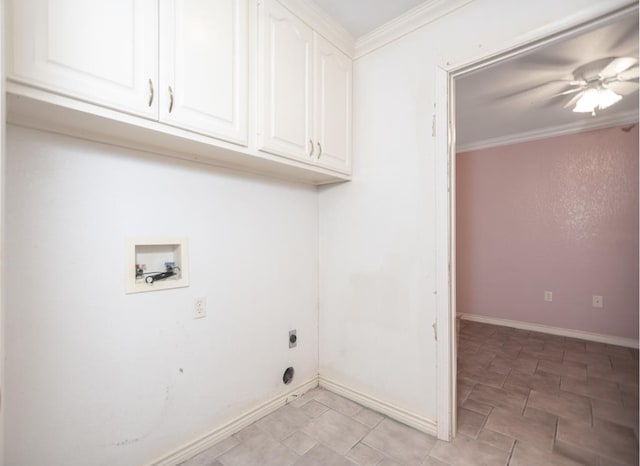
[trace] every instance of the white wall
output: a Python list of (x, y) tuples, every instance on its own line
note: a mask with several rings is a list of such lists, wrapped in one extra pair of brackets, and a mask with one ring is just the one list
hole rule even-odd
[[(7, 146), (6, 411), (5, 464), (13, 466), (56, 465), (138, 465), (151, 461), (207, 432), (286, 389), (280, 378), (287, 365), (295, 366), (297, 384), (317, 375), (317, 243), (318, 213), (316, 189), (208, 167), (17, 127), (9, 127)], [(127, 236), (187, 236), (190, 243), (190, 288), (124, 295), (125, 243)], [(192, 318), (193, 298), (206, 296), (209, 315), (197, 321)], [(288, 350), (288, 329), (297, 328), (299, 338), (298, 349)]]
[(436, 346), (431, 326), (436, 317), (435, 297), (436, 281), (435, 266), (436, 238), (436, 215), (434, 181), (435, 162), (434, 139), (431, 135), (431, 116), (433, 112), (436, 66), (450, 67), (478, 59), (560, 28), (576, 24), (587, 17), (629, 3), (624, 1), (578, 0), (525, 2), (508, 0), (477, 0), (451, 14), (357, 60), (354, 67), (354, 179), (351, 183), (321, 188), (320, 196), (320, 375), (436, 421)]

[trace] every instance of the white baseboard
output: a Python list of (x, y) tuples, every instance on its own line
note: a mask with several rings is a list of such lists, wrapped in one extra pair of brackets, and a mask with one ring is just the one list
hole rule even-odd
[(437, 427), (436, 422), (428, 418), (420, 416), (407, 410), (371, 396), (363, 392), (354, 389), (329, 378), (319, 375), (319, 385), (323, 388), (335, 393), (400, 422), (437, 438)]
[(286, 404), (292, 396), (298, 396), (313, 388), (318, 387), (318, 376), (314, 377), (284, 393), (276, 396), (224, 424), (201, 437), (148, 464), (148, 466), (174, 466), (191, 458), (209, 448), (217, 443), (267, 415)]
[(510, 320), (506, 319), (469, 314), (458, 313), (457, 316), (462, 319), (477, 322), (509, 327), (561, 336), (626, 347), (637, 349), (639, 348), (639, 344), (638, 340), (584, 331), (550, 326)]

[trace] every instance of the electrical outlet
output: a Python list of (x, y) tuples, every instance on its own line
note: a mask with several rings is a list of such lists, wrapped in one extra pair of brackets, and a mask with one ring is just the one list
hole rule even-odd
[(597, 295), (593, 295), (592, 298), (592, 307), (597, 308), (603, 308), (603, 296)]
[(202, 297), (198, 298), (195, 298), (194, 301), (193, 318), (195, 319), (204, 318), (206, 315), (206, 298)]
[(545, 291), (544, 294), (544, 301), (548, 302), (552, 302), (553, 300), (553, 293), (550, 291)]

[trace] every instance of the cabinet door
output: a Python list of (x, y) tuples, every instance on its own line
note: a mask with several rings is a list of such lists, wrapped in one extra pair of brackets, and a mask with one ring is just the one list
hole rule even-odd
[(247, 107), (248, 17), (247, 0), (162, 0), (160, 14), (160, 121), (200, 133), (243, 144), (247, 144)]
[(335, 47), (319, 35), (315, 35), (315, 44), (316, 69), (315, 78), (315, 122), (314, 127), (315, 131), (317, 164), (329, 168), (347, 173), (351, 173), (351, 148), (352, 80), (352, 61)]
[(312, 108), (313, 104), (312, 73), (313, 31), (275, 0), (264, 0), (261, 7), (261, 37), (259, 55), (260, 84), (259, 141), (260, 149), (287, 157), (309, 161), (313, 147), (312, 136)]
[(8, 78), (63, 94), (146, 117), (157, 118), (157, 99), (152, 94), (157, 94), (158, 54), (157, 47), (158, 14), (156, 0), (8, 0), (8, 17), (12, 41), (8, 51)]

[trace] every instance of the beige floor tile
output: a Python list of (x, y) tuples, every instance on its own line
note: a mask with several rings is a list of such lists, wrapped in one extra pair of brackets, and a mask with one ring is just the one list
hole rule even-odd
[(570, 361), (558, 362), (544, 360), (540, 360), (537, 368), (537, 372), (557, 375), (561, 376), (565, 375), (586, 380), (587, 374), (587, 365), (582, 363)]
[(551, 394), (532, 390), (527, 401), (527, 407), (538, 409), (557, 416), (591, 424), (591, 405), (589, 399), (581, 396), (568, 393)]
[[(323, 445), (318, 444), (301, 457), (295, 462), (295, 466), (354, 466), (356, 463), (336, 453)], [(250, 466), (247, 464), (243, 466)], [(263, 465), (260, 463), (256, 463), (258, 464)]]
[(592, 402), (594, 418), (605, 420), (613, 423), (632, 428), (637, 427), (639, 418), (637, 408), (630, 408), (616, 402), (612, 402), (596, 399)]
[(288, 466), (293, 464), (298, 459), (297, 455), (265, 433), (259, 432), (252, 437), (242, 442), (219, 457), (218, 460), (225, 466), (245, 466), (254, 464), (264, 466)]
[(283, 444), (292, 450), (297, 454), (302, 456), (303, 455), (317, 444), (317, 441), (304, 433), (300, 431), (293, 432), (293, 434), (282, 441)]
[(590, 365), (596, 365), (611, 366), (611, 362), (609, 356), (604, 354), (596, 353), (590, 353), (578, 351), (566, 350), (564, 356), (564, 361), (571, 361), (578, 362)]
[(405, 466), (392, 459), (388, 458), (385, 457), (378, 465), (379, 466)]
[(638, 446), (636, 437), (632, 429), (613, 424), (606, 421), (594, 420), (594, 427), (573, 421), (560, 419), (558, 424), (557, 439), (602, 456), (607, 457), (625, 463), (638, 465)]
[(558, 439), (556, 439), (553, 450), (554, 454), (569, 458), (585, 466), (598, 466), (598, 455), (589, 451)]
[(458, 410), (458, 417), (457, 424), (458, 432), (473, 438), (476, 438), (485, 422), (486, 416), (463, 408)]
[(467, 400), (462, 404), (462, 408), (481, 414), (485, 416), (489, 414), (492, 410), (492, 406), (488, 404), (479, 402), (472, 400)]
[(524, 395), (511, 393), (500, 388), (491, 387), (481, 384), (476, 385), (467, 398), (467, 400), (485, 404), (495, 407), (520, 413), (523, 409), (526, 398)]
[(639, 402), (638, 395), (636, 394), (628, 394), (623, 392), (622, 397), (623, 405), (628, 408), (634, 408), (637, 410), (639, 406)]
[(385, 419), (363, 439), (363, 443), (382, 452), (386, 455), (406, 464), (417, 464), (425, 458), (435, 443), (435, 438), (389, 419)]
[(489, 445), (504, 451), (510, 452), (513, 447), (515, 440), (512, 438), (496, 432), (494, 432), (484, 427), (478, 436), (478, 440)]
[(311, 418), (304, 413), (301, 409), (295, 408), (287, 405), (268, 415), (255, 423), (256, 426), (279, 441), (289, 436), (294, 432), (308, 423)]
[(538, 360), (545, 360), (557, 362), (562, 362), (564, 354), (564, 350), (562, 349), (547, 348), (546, 345), (543, 349), (535, 351), (528, 351), (525, 349), (522, 350), (520, 357), (529, 357)]
[(628, 385), (638, 386), (638, 376), (637, 369), (613, 368), (609, 368), (602, 366), (589, 366), (588, 371), (588, 376), (591, 378), (596, 378)]
[(566, 350), (570, 350), (574, 352), (585, 352), (586, 350), (586, 342), (583, 340), (579, 340), (568, 338), (566, 338), (564, 343), (564, 347)]
[[(630, 359), (620, 358), (616, 356), (610, 356), (611, 362), (612, 360), (612, 365), (615, 370), (622, 371), (627, 371), (632, 373), (638, 375), (640, 369), (638, 365), (638, 360), (635, 358)], [(638, 385), (637, 380), (635, 385)]]
[(458, 403), (462, 403), (467, 397), (477, 383), (473, 381), (465, 379), (458, 375), (457, 384), (457, 397)]
[(628, 466), (628, 463), (624, 463), (614, 460), (610, 458), (603, 457), (599, 457), (599, 461), (598, 466)]
[(326, 412), (330, 408), (325, 405), (315, 400), (311, 400), (299, 408), (306, 414), (310, 417), (315, 418)]
[(252, 437), (260, 433), (265, 433), (257, 427), (254, 423), (245, 428), (233, 435), (234, 438), (240, 442), (247, 440)]
[(524, 353), (520, 353), (518, 357), (514, 359), (498, 355), (493, 361), (490, 367), (492, 369), (502, 373), (507, 374), (511, 371), (515, 371), (530, 374), (534, 374), (538, 363), (538, 359), (527, 356), (523, 356)]
[(510, 453), (487, 444), (467, 437), (463, 435), (459, 435), (451, 442), (437, 441), (429, 456), (453, 466), (505, 465)]
[(529, 444), (521, 442), (517, 442), (510, 460), (509, 466), (582, 466), (582, 463), (578, 462), (566, 457), (541, 450)]
[(342, 414), (332, 410), (329, 410), (303, 427), (302, 431), (340, 454), (344, 455), (369, 432), (368, 428), (362, 424)]
[(506, 384), (518, 386), (540, 391), (549, 392), (557, 392), (560, 387), (560, 376), (551, 374), (539, 373), (533, 375), (518, 373), (515, 372), (510, 374), (506, 381)]
[(447, 463), (445, 463), (434, 458), (430, 456), (429, 456), (419, 465), (422, 466), (451, 466)]
[(359, 465), (364, 466), (374, 466), (378, 464), (384, 457), (384, 455), (378, 451), (362, 443), (358, 443), (348, 452), (347, 457)]
[(502, 386), (507, 376), (498, 372), (477, 366), (473, 366), (468, 369), (462, 369), (459, 373), (461, 377), (480, 383), (498, 388)]
[(526, 386), (518, 385), (514, 385), (509, 383), (505, 383), (502, 388), (502, 389), (506, 391), (507, 393), (524, 397), (525, 399), (528, 398), (531, 388)]
[(638, 396), (639, 392), (638, 387), (637, 385), (629, 385), (621, 383), (618, 383), (618, 385), (619, 389), (622, 394), (626, 394), (634, 396)]
[(621, 395), (617, 383), (595, 378), (588, 378), (586, 382), (582, 380), (570, 377), (563, 376), (560, 386), (561, 390), (589, 397), (618, 402), (621, 402)]
[(215, 464), (217, 458), (232, 448), (238, 445), (239, 441), (233, 437), (230, 437), (219, 442), (196, 456), (181, 464), (181, 466), (211, 466)]
[(554, 415), (544, 411), (533, 408), (527, 406), (523, 413), (523, 417), (534, 420), (547, 425), (550, 427), (555, 428), (556, 422), (557, 424), (558, 417)]
[(489, 416), (485, 426), (491, 430), (523, 442), (530, 443), (539, 448), (546, 451), (551, 451), (556, 426), (536, 419), (526, 418), (520, 415), (498, 409), (494, 409)]
[(356, 413), (352, 418), (370, 428), (374, 428), (384, 417), (384, 416), (378, 413), (373, 411), (366, 408), (364, 408)]
[(356, 403), (326, 390), (320, 390), (315, 396), (315, 400), (325, 405), (334, 410), (347, 416), (352, 416), (362, 409), (362, 407)]

